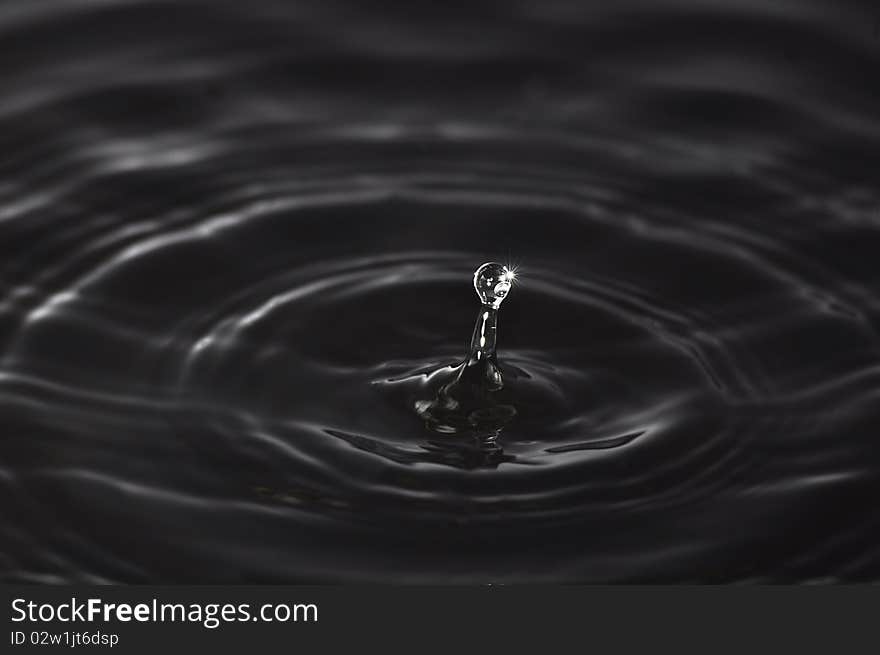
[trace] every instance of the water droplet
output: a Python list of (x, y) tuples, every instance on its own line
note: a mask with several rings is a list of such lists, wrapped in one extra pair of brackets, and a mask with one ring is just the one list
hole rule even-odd
[(509, 293), (515, 277), (514, 271), (503, 265), (493, 262), (489, 262), (479, 266), (474, 275), (474, 288), (482, 303), (491, 307), (497, 309)]

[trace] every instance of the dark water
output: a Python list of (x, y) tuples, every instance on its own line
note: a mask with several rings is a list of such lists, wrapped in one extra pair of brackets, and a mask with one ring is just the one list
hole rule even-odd
[[(228, 2), (53, 2), (22, 0), (0, 4), (0, 567), (6, 581), (212, 582), (351, 581), (408, 582), (819, 582), (880, 579), (880, 14), (875, 3), (758, 2), (472, 3), (460, 13), (442, 3)], [(499, 313), (498, 355), (514, 417), (484, 434), (442, 434), (428, 429), (416, 410), (462, 360), (478, 306), (470, 281), (475, 266), (492, 259), (519, 265), (519, 280)]]

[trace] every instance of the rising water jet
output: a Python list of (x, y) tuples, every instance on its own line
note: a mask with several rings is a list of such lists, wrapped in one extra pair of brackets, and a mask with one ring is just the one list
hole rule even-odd
[(516, 277), (515, 271), (499, 263), (489, 262), (480, 266), (474, 273), (473, 285), (481, 304), (478, 311), (466, 359), (457, 366), (453, 379), (441, 387), (433, 400), (416, 402), (416, 409), (432, 431), (449, 434), (467, 434), (487, 443), (494, 442), (500, 431), (517, 413), (512, 405), (500, 401), (497, 394), (504, 388), (504, 378), (496, 354), (499, 307), (510, 292)]

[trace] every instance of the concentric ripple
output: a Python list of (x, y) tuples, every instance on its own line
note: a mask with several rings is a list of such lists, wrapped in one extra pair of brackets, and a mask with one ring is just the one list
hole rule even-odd
[[(12, 3), (0, 10), (0, 97), (0, 404), (6, 434), (0, 443), (0, 575), (9, 581), (216, 582), (830, 581), (880, 578), (878, 539), (880, 349), (878, 284), (880, 108), (870, 85), (880, 54), (858, 7), (679, 7), (673, 2), (584, 12), (580, 2), (512, 6), (499, 16), (478, 5), (462, 16), (429, 6), (412, 15), (309, 3), (213, 3)], [(429, 429), (419, 411), (463, 359), (477, 304), (469, 281), (476, 265), (493, 259), (518, 264), (518, 282), (499, 315), (499, 356), (510, 414), (487, 434), (451, 435)]]

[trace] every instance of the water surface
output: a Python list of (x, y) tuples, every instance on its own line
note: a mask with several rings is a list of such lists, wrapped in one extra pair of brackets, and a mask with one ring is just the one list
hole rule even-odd
[[(0, 6), (0, 571), (6, 582), (819, 582), (876, 580), (880, 575), (880, 403), (880, 94), (880, 15), (872, 3), (764, 2), (469, 3), (466, 12), (427, 2), (363, 6), (333, 2), (13, 1)], [(486, 430), (455, 436), (432, 430), (415, 408), (432, 397), (464, 356), (478, 304), (470, 283), (473, 268), (490, 259), (518, 265), (520, 277), (500, 313), (498, 355), (513, 416)]]

